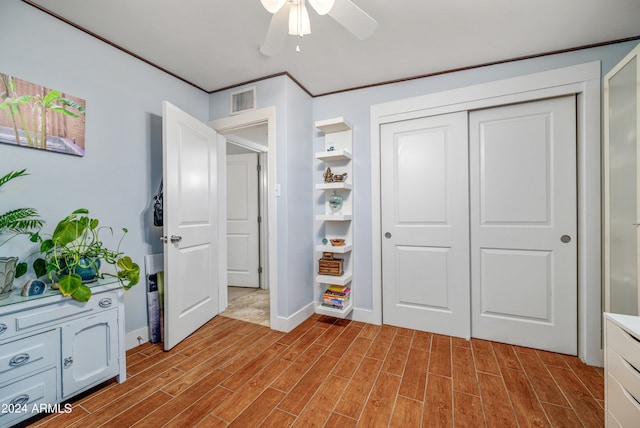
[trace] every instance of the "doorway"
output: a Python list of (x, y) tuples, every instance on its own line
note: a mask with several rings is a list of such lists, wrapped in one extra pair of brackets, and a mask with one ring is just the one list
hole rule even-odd
[(236, 129), (225, 136), (227, 143), (227, 187), (227, 284), (228, 306), (222, 315), (232, 318), (267, 326), (270, 318), (268, 277), (264, 273), (263, 266), (268, 264), (268, 236), (264, 220), (268, 212), (266, 204), (268, 165), (267, 161), (268, 143), (268, 133), (266, 124), (259, 124)]
[[(264, 150), (265, 145), (267, 149), (265, 156), (266, 160), (263, 166), (265, 184), (264, 201), (266, 208), (266, 215), (263, 219), (264, 229), (269, 238), (262, 241), (263, 254), (267, 255), (267, 259), (262, 266), (262, 276), (268, 282), (269, 296), (269, 325), (272, 330), (287, 331), (287, 326), (277, 315), (278, 287), (278, 273), (276, 268), (278, 261), (278, 233), (276, 213), (277, 190), (276, 183), (276, 169), (277, 165), (276, 158), (277, 149), (276, 130), (276, 106), (270, 106), (215, 120), (208, 122), (210, 126), (223, 136), (236, 134), (261, 125), (266, 127), (266, 143), (261, 149), (251, 144), (254, 137), (244, 138), (243, 143), (257, 149)], [(228, 290), (226, 286), (221, 286), (219, 290), (220, 296), (220, 312), (224, 311), (228, 304)], [(225, 181), (224, 188), (226, 192), (226, 173), (221, 175), (219, 179)], [(223, 154), (226, 158), (226, 146)], [(225, 223), (225, 236), (226, 234), (226, 221)]]

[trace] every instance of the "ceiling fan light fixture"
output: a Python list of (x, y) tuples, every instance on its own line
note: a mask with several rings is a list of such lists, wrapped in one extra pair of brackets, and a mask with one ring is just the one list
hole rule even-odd
[(308, 12), (304, 1), (292, 3), (290, 8), (289, 15), (289, 29), (288, 33), (291, 35), (295, 35), (299, 36), (306, 35), (311, 33), (310, 24), (310, 20)]
[(273, 13), (277, 13), (282, 7), (286, 2), (286, 0), (260, 0), (263, 6), (268, 12)]
[(333, 7), (335, 2), (335, 0), (309, 0), (309, 2), (315, 11), (320, 15), (325, 15), (330, 12), (330, 11)]

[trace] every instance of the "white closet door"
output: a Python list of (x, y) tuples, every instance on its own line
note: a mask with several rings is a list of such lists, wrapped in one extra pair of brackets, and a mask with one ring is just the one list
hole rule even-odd
[(259, 235), (258, 178), (258, 153), (249, 153), (247, 154), (236, 154), (227, 156), (227, 271), (228, 285), (235, 286), (259, 288)]
[(469, 281), (468, 175), (467, 142), (467, 112), (462, 112), (383, 125), (381, 131), (381, 154), (382, 239), (383, 323), (461, 337), (470, 337)]
[(471, 112), (469, 117), (472, 292), (472, 336), (479, 338), (576, 355), (577, 351), (577, 235), (576, 186), (576, 123), (575, 98), (571, 96)]

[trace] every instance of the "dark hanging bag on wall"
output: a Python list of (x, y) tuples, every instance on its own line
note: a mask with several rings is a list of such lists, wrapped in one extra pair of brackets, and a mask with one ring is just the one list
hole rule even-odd
[(163, 226), (163, 192), (162, 179), (161, 181), (159, 191), (154, 197), (153, 216), (154, 214), (154, 226)]

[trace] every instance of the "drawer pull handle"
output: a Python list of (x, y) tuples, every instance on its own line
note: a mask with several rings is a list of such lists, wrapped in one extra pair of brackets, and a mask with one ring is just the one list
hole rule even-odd
[(64, 359), (64, 368), (66, 369), (70, 367), (73, 363), (73, 357), (68, 357)]
[(9, 363), (10, 367), (17, 367), (25, 364), (29, 361), (30, 357), (31, 356), (27, 353), (21, 353), (23, 354), (19, 354), (12, 357)]
[(14, 406), (19, 407), (24, 405), (29, 402), (29, 398), (30, 398), (28, 394), (23, 394), (14, 398), (9, 404), (10, 406)]
[(0, 323), (0, 334), (4, 333), (8, 328), (6, 324), (2, 323)]
[(102, 308), (107, 308), (111, 306), (112, 305), (112, 301), (111, 298), (104, 298), (99, 301), (99, 306)]

